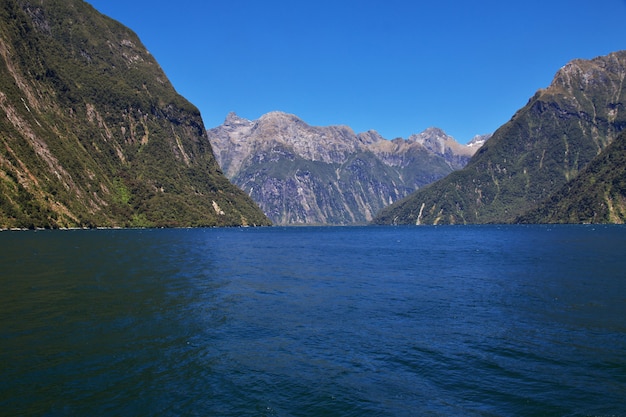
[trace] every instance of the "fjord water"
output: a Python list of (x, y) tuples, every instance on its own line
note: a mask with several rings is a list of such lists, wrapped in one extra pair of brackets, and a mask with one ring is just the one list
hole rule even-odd
[(626, 228), (619, 226), (447, 226), (439, 227), (344, 227), (0, 232), (0, 415), (92, 416), (273, 415), (281, 416), (546, 415), (626, 415)]

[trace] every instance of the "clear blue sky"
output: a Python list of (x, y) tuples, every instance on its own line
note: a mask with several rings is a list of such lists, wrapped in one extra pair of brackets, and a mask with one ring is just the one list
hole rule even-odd
[(509, 119), (538, 89), (547, 87), (558, 69), (573, 58), (591, 58), (626, 48), (626, 0), (527, 0), (522, 2), (442, 0), (432, 1), (408, 0), (322, 0), (310, 1), (284, 0), (87, 0), (99, 11), (121, 22), (136, 32), (150, 52), (154, 55), (177, 90), (200, 109), (207, 129), (220, 125), (230, 110), (248, 119), (255, 119), (270, 111), (278, 110), (295, 114), (309, 124), (321, 126), (345, 123), (359, 133), (373, 128), (386, 138), (406, 137), (432, 126), (438, 126), (464, 144), (476, 134), (491, 133)]

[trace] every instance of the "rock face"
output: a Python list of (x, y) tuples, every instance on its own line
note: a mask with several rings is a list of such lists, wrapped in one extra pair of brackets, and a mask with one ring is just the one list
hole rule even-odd
[(461, 145), (439, 128), (427, 128), (424, 132), (410, 136), (408, 142), (415, 142), (421, 144), (427, 149), (438, 155), (443, 156), (450, 166), (455, 170), (461, 169), (468, 163), (469, 159), (491, 136), (491, 134), (481, 135), (476, 136), (466, 145)]
[(176, 93), (157, 63), (132, 31), (99, 13), (82, 0), (3, 0), (0, 9), (0, 227), (195, 226), (270, 224), (268, 220), (250, 198), (226, 179), (216, 162), (198, 110)]
[(463, 166), (475, 151), (477, 147), (461, 145), (442, 131), (433, 128), (407, 139), (386, 140), (374, 131), (356, 134), (347, 126), (313, 127), (295, 116), (280, 112), (271, 112), (254, 121), (244, 119), (231, 112), (222, 125), (209, 130), (208, 135), (219, 163), (227, 177), (251, 196), (275, 224), (356, 224), (369, 222), (380, 209), (391, 203)]
[(466, 167), (394, 204), (379, 213), (373, 222), (381, 224), (505, 223), (514, 221), (525, 212), (533, 209), (575, 177), (592, 160), (617, 137), (626, 126), (626, 52), (622, 51), (589, 60), (574, 60), (560, 69), (547, 89), (538, 91), (512, 119), (496, 131), (491, 139), (475, 154)]

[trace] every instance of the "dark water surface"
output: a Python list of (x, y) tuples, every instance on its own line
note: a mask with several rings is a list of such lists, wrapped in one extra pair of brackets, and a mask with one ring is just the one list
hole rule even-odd
[(399, 416), (432, 415), (495, 416), (626, 415), (626, 227), (612, 226), (450, 226), (446, 227), (376, 227), (0, 232), (0, 415), (91, 416)]

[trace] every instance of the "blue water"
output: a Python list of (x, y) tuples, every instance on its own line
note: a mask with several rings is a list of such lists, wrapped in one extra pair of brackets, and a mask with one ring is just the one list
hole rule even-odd
[(559, 416), (626, 415), (626, 228), (621, 226), (448, 226), (440, 227), (364, 227), (0, 232), (0, 416), (417, 416)]

